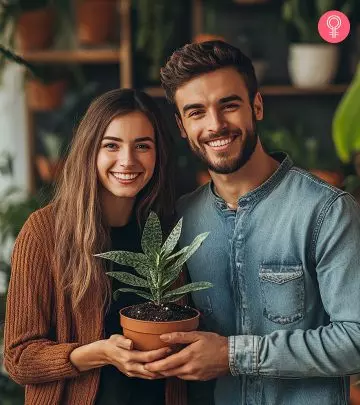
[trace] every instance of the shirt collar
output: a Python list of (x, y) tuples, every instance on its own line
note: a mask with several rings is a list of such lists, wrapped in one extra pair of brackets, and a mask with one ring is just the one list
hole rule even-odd
[[(240, 207), (245, 206), (251, 203), (259, 200), (270, 194), (275, 187), (279, 184), (293, 165), (291, 158), (284, 152), (274, 152), (269, 155), (280, 163), (279, 167), (276, 170), (266, 181), (256, 188), (247, 193), (238, 200), (238, 206)], [(208, 185), (209, 194), (217, 206), (224, 210), (230, 210), (227, 205), (223, 198), (216, 194), (214, 190), (214, 184), (212, 180)]]

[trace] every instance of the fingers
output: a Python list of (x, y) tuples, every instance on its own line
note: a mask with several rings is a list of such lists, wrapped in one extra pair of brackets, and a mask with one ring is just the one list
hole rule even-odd
[(179, 352), (161, 360), (155, 361), (149, 364), (145, 364), (145, 369), (149, 371), (156, 372), (163, 374), (164, 371), (168, 371), (182, 366), (188, 362), (190, 358), (190, 352), (187, 347)]
[(110, 335), (109, 341), (110, 341), (118, 347), (128, 350), (132, 350), (133, 348), (133, 342), (129, 339), (125, 338), (123, 335), (115, 334), (111, 336)]
[(164, 378), (163, 376), (157, 373), (150, 372), (146, 370), (142, 364), (136, 363), (131, 364), (127, 365), (126, 370), (119, 370), (121, 371), (127, 376), (131, 378), (139, 378), (151, 380), (155, 379)]
[(130, 352), (129, 353), (129, 360), (140, 363), (147, 363), (156, 361), (163, 358), (171, 353), (172, 351), (169, 347), (166, 347), (162, 348), (150, 351), (145, 351), (145, 352), (134, 350)]
[(166, 342), (168, 342), (172, 344), (181, 343), (185, 344), (188, 343), (192, 343), (196, 341), (201, 337), (201, 333), (197, 332), (174, 332), (172, 333), (164, 334), (160, 336), (160, 339)]

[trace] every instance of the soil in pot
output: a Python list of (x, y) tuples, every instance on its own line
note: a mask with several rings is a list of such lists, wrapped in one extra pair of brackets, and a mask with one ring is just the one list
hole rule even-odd
[(172, 303), (157, 305), (151, 302), (146, 302), (146, 303), (135, 305), (127, 308), (121, 313), (130, 318), (146, 321), (161, 322), (165, 322), (178, 321), (192, 318), (196, 316), (197, 312), (193, 309), (187, 306), (182, 306)]

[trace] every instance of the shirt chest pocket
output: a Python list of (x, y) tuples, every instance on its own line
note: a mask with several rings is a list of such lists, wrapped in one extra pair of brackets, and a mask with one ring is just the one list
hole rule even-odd
[(263, 308), (263, 315), (272, 322), (285, 325), (301, 320), (304, 316), (304, 274), (302, 265), (287, 265), (261, 264), (259, 274)]

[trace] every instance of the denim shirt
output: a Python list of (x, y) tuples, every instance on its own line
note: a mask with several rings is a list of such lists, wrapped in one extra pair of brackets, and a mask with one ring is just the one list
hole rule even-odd
[(181, 198), (178, 203), (178, 213), (184, 217), (180, 246), (188, 245), (198, 233), (210, 231), (210, 235), (187, 263), (192, 281), (212, 281), (214, 288), (193, 293), (194, 303), (203, 313), (206, 329), (228, 337), (230, 375), (217, 379), (214, 393), (216, 405), (343, 405), (348, 403), (349, 375), (360, 372), (360, 211), (357, 202), (348, 194), (327, 184), (305, 171), (294, 166), (288, 156), (280, 154), (274, 157), (282, 163), (269, 179), (260, 186), (239, 199), (237, 211), (228, 209), (225, 201), (216, 195), (210, 183)]

